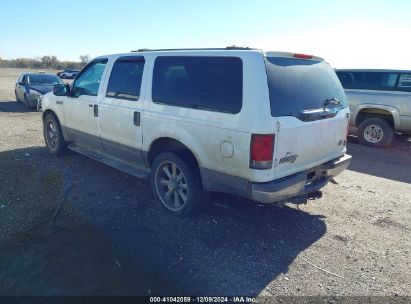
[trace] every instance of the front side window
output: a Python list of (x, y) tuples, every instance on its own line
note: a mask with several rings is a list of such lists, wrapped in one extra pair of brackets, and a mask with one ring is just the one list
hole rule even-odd
[(398, 83), (398, 88), (402, 89), (400, 90), (411, 91), (411, 74), (401, 74)]
[(144, 66), (144, 61), (141, 59), (121, 59), (116, 61), (113, 67), (110, 77), (106, 96), (113, 98), (131, 100), (138, 100), (140, 95), (140, 91)]
[(107, 60), (99, 60), (89, 64), (76, 79), (73, 86), (72, 93), (72, 97), (78, 97), (84, 95), (97, 96), (101, 80), (105, 67), (107, 63)]
[(394, 89), (396, 81), (398, 74), (394, 73), (376, 72), (356, 72), (352, 73), (354, 78), (354, 84), (355, 88), (359, 89), (382, 90), (390, 90)]
[(240, 112), (242, 105), (243, 77), (243, 71), (242, 60), (237, 57), (219, 57), (179, 56), (165, 56), (156, 58), (154, 67), (152, 93), (153, 102), (171, 105), (199, 109), (230, 113), (234, 114)]

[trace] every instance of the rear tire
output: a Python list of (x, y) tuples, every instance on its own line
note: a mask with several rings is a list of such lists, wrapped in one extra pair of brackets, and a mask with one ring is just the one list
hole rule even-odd
[(177, 216), (184, 217), (191, 216), (199, 213), (205, 209), (207, 205), (209, 196), (207, 191), (203, 189), (200, 175), (197, 169), (179, 155), (169, 152), (165, 152), (158, 155), (155, 159), (151, 167), (150, 180), (152, 190), (156, 199), (164, 209)]
[(360, 143), (370, 146), (377, 147), (385, 147), (389, 145), (392, 141), (395, 133), (393, 128), (386, 120), (379, 118), (370, 118), (365, 120), (359, 125), (358, 134)]
[(54, 114), (49, 114), (44, 118), (43, 127), (43, 133), (46, 145), (51, 154), (56, 156), (61, 155), (65, 152), (67, 147), (67, 143), (64, 139), (60, 124), (57, 118)]

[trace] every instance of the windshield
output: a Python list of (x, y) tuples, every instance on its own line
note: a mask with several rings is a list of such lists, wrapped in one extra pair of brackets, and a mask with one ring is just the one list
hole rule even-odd
[(62, 83), (57, 76), (51, 75), (28, 75), (28, 84), (33, 85), (52, 85), (60, 83)]
[(266, 66), (271, 107), (271, 113), (273, 117), (284, 116), (293, 116), (298, 117), (301, 111), (317, 109), (323, 108), (325, 101), (334, 98), (339, 100), (342, 107), (347, 107), (347, 100), (343, 89), (335, 72), (328, 63), (320, 61), (291, 58), (277, 57), (266, 57)]

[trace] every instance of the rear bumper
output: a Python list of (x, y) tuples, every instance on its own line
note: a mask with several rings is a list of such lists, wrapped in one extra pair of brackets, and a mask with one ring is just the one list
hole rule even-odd
[(253, 200), (263, 203), (271, 203), (285, 200), (317, 191), (326, 185), (329, 181), (329, 180), (343, 171), (349, 166), (352, 157), (346, 154), (345, 155), (316, 167), (309, 170), (288, 176), (274, 181), (263, 183), (251, 183), (250, 191), (250, 195)]

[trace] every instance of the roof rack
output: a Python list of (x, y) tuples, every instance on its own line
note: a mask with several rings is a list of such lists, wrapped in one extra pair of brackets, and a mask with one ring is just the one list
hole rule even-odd
[(252, 50), (252, 48), (246, 47), (241, 47), (233, 45), (234, 46), (228, 46), (224, 48), (185, 48), (165, 49), (150, 49), (144, 48), (130, 51), (132, 52), (136, 52), (155, 51), (182, 51), (201, 50)]
[(252, 50), (252, 48), (248, 47), (244, 47), (233, 45), (232, 46), (228, 46), (224, 49), (229, 50)]

